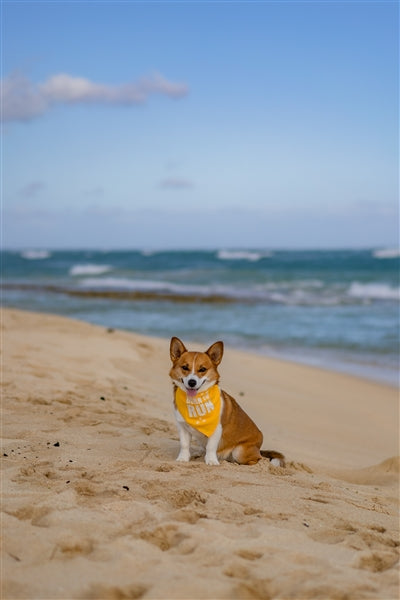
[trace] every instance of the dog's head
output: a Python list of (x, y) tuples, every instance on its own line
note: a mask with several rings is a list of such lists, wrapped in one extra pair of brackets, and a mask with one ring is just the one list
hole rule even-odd
[(170, 356), (173, 364), (169, 374), (174, 384), (178, 387), (185, 391), (187, 395), (194, 396), (198, 393), (206, 390), (218, 383), (219, 375), (217, 368), (222, 359), (224, 346), (222, 341), (218, 341), (213, 344), (204, 352), (188, 351), (182, 341), (176, 337), (172, 337), (170, 344)]

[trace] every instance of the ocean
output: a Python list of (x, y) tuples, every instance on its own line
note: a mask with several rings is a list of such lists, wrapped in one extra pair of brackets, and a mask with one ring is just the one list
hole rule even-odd
[(275, 250), (218, 250), (195, 251), (83, 250), (27, 250), (2, 252), (2, 306), (64, 315), (108, 327), (134, 331), (153, 336), (169, 338), (173, 335), (197, 343), (200, 349), (219, 339), (223, 340), (227, 347), (249, 350), (257, 353), (357, 375), (398, 386), (399, 346), (399, 274), (400, 252), (394, 249), (293, 251)]

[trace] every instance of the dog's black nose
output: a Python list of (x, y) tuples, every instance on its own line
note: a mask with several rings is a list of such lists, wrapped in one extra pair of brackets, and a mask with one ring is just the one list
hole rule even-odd
[(188, 382), (188, 386), (192, 388), (194, 388), (196, 385), (196, 380), (192, 379), (191, 378)]

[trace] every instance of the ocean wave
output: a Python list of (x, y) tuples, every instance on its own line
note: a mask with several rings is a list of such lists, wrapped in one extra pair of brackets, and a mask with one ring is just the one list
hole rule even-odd
[(308, 280), (293, 282), (271, 282), (249, 286), (239, 286), (231, 284), (185, 284), (168, 281), (133, 279), (114, 277), (93, 277), (80, 280), (79, 284), (81, 289), (92, 290), (97, 293), (117, 292), (121, 295), (144, 294), (155, 299), (168, 297), (206, 301), (247, 302), (274, 304), (293, 306), (337, 306), (343, 304), (354, 304), (368, 299), (373, 300), (391, 300), (399, 298), (395, 290), (389, 286), (378, 284), (360, 284), (353, 282), (349, 289), (339, 285), (325, 286), (321, 280)]
[(140, 280), (123, 278), (113, 277), (107, 277), (105, 278), (91, 278), (83, 279), (80, 283), (80, 287), (95, 288), (124, 289), (134, 291), (162, 291), (172, 284), (164, 284), (163, 282), (151, 280)]
[(343, 305), (353, 306), (381, 302), (398, 302), (400, 298), (400, 290), (387, 284), (353, 282), (350, 286), (336, 284), (322, 287), (315, 280), (311, 286), (308, 281), (301, 286), (288, 282), (283, 285), (278, 282), (263, 285), (239, 286), (228, 284), (211, 283), (207, 285), (198, 283), (185, 284), (168, 281), (132, 279), (116, 277), (90, 277), (79, 279), (78, 285), (39, 285), (15, 282), (4, 284), (4, 289), (31, 290), (62, 293), (73, 296), (90, 297), (126, 300), (151, 300), (158, 301), (215, 303), (293, 306), (294, 307), (335, 307)]
[(73, 276), (77, 276), (98, 275), (103, 274), (112, 270), (112, 267), (109, 265), (85, 264), (78, 264), (73, 266), (69, 270), (69, 275)]
[(263, 258), (272, 256), (272, 253), (266, 252), (260, 252), (244, 250), (219, 250), (217, 253), (217, 258), (221, 260), (246, 260), (252, 262), (258, 261)]
[(88, 278), (80, 281), (80, 286), (89, 289), (105, 289), (122, 291), (151, 293), (158, 294), (164, 294), (179, 295), (183, 297), (193, 297), (197, 296), (201, 298), (218, 297), (232, 300), (258, 300), (269, 299), (272, 301), (282, 301), (274, 286), (268, 288), (261, 286), (242, 287), (228, 284), (219, 284), (215, 283), (205, 284), (185, 284), (168, 281), (132, 279), (115, 277), (106, 277), (104, 278)]
[(388, 248), (386, 249), (381, 249), (373, 251), (373, 256), (374, 258), (383, 259), (387, 259), (396, 258), (400, 257), (400, 249), (398, 248)]
[(49, 251), (45, 250), (27, 250), (22, 252), (21, 252), (20, 256), (25, 259), (30, 260), (41, 260), (46, 259), (51, 257), (51, 253)]
[(80, 286), (90, 289), (104, 289), (144, 293), (162, 294), (181, 295), (182, 297), (189, 296), (194, 296), (205, 297), (218, 295), (221, 296), (229, 296), (228, 286), (198, 285), (179, 284), (171, 282), (155, 280), (150, 280), (132, 279), (113, 277), (108, 277), (104, 278), (88, 278), (80, 281)]
[(400, 301), (400, 288), (393, 287), (387, 284), (379, 283), (365, 283), (353, 282), (348, 290), (348, 295), (353, 298), (369, 300), (395, 300)]

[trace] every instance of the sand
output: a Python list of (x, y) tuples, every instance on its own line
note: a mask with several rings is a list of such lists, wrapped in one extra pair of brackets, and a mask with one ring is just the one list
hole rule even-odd
[(398, 390), (373, 382), (227, 349), (221, 367), (222, 387), (234, 396), (264, 432), (264, 448), (285, 452), (287, 468), (273, 467), (266, 459), (251, 467), (224, 462), (218, 467), (206, 466), (200, 457), (187, 464), (175, 463), (179, 445), (172, 409), (172, 391), (169, 379), (169, 341), (143, 337), (50, 315), (3, 310), (2, 417), (2, 600), (18, 599), (270, 599), (274, 598), (371, 599), (390, 600), (398, 597), (399, 497)]

